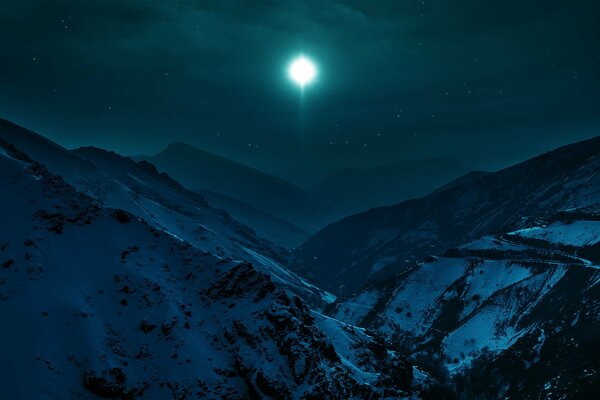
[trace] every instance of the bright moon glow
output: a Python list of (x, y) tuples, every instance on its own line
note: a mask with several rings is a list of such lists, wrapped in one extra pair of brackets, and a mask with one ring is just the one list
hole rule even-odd
[(316, 74), (316, 68), (313, 62), (303, 56), (300, 56), (291, 63), (288, 71), (290, 78), (302, 87), (313, 80)]

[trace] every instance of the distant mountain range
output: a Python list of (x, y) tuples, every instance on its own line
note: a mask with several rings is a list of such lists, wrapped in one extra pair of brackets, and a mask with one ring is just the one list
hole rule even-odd
[(289, 222), (309, 233), (314, 233), (329, 223), (351, 214), (378, 206), (394, 204), (404, 200), (423, 196), (471, 170), (468, 166), (450, 157), (419, 160), (403, 160), (371, 169), (344, 169), (326, 177), (304, 189), (272, 175), (183, 143), (174, 143), (156, 155), (133, 157), (138, 160), (147, 160), (176, 179), (191, 190), (217, 194), (240, 201), (255, 209)]
[(403, 160), (375, 168), (365, 169), (347, 169), (340, 171), (321, 180), (310, 188), (310, 192), (315, 196), (329, 203), (335, 211), (335, 216), (339, 218), (374, 207), (395, 204), (407, 199), (416, 198), (426, 195), (443, 185), (469, 172), (471, 168), (451, 157), (440, 157), (440, 158), (417, 160)]
[(330, 217), (331, 211), (326, 205), (304, 190), (288, 182), (247, 166), (183, 143), (176, 143), (169, 146), (163, 151), (156, 155), (149, 157), (141, 156), (135, 158), (149, 161), (160, 170), (167, 173), (189, 189), (195, 191), (211, 191), (241, 201), (258, 210), (289, 222), (307, 232), (312, 233), (331, 221)]

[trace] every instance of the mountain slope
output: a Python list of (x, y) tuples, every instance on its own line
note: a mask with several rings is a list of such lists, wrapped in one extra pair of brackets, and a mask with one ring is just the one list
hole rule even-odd
[(308, 238), (308, 234), (296, 226), (288, 222), (272, 216), (250, 206), (236, 199), (211, 191), (202, 190), (197, 192), (203, 196), (212, 207), (223, 209), (228, 212), (232, 217), (255, 230), (258, 236), (268, 239), (273, 242), (286, 248), (293, 248), (299, 245)]
[(335, 205), (336, 216), (341, 217), (375, 207), (396, 204), (404, 200), (423, 196), (433, 191), (439, 187), (468, 172), (469, 168), (451, 157), (442, 157), (433, 159), (400, 161), (371, 169), (349, 169), (338, 172), (316, 183), (310, 190), (313, 195), (326, 200), (330, 204)]
[[(168, 232), (198, 248), (220, 256), (233, 257), (252, 261), (257, 267), (269, 273), (278, 284), (287, 287), (304, 298), (316, 302), (329, 301), (333, 296), (306, 282), (282, 266), (288, 256), (284, 250), (258, 237), (252, 228), (233, 219), (225, 212), (214, 208), (201, 196), (185, 189), (166, 175), (158, 173), (154, 166), (145, 161), (137, 162), (114, 153), (94, 148), (82, 148), (75, 152), (84, 158), (92, 162), (110, 178), (107, 186), (93, 181), (95, 198), (101, 199), (103, 203), (113, 207), (118, 206), (136, 214), (159, 228)], [(114, 181), (127, 190), (115, 197), (119, 190), (113, 187)], [(156, 179), (162, 183), (157, 186)]]
[(188, 188), (195, 191), (206, 190), (215, 192), (241, 201), (261, 211), (290, 222), (308, 232), (313, 232), (322, 227), (328, 221), (327, 217), (328, 211), (325, 206), (303, 190), (283, 180), (243, 165), (183, 143), (176, 143), (169, 146), (162, 152), (156, 155), (143, 158), (155, 165), (162, 171), (166, 172)]
[(560, 148), (498, 172), (489, 174), (470, 174), (422, 198), (406, 201), (394, 206), (377, 208), (348, 217), (325, 228), (310, 238), (297, 253), (302, 262), (297, 269), (338, 294), (349, 294), (370, 281), (389, 277), (410, 267), (430, 254), (439, 254), (446, 249), (487, 234), (518, 229), (529, 216), (548, 216), (562, 209), (593, 204), (600, 199), (600, 137)]
[(447, 252), (442, 258), (435, 257), (380, 284), (373, 285), (331, 306), (328, 312), (334, 317), (375, 331), (411, 351), (414, 362), (432, 370), (447, 369), (455, 378), (459, 398), (518, 398), (537, 399), (541, 392), (544, 398), (596, 398), (600, 393), (600, 360), (596, 337), (600, 327), (600, 221), (597, 209), (585, 208), (557, 214), (548, 219), (541, 219), (533, 226), (498, 236), (487, 236)]
[(0, 355), (0, 383), (7, 398), (139, 398), (308, 398), (345, 398), (400, 397), (411, 395), (412, 369), (400, 356), (364, 330), (354, 329), (311, 312), (299, 298), (277, 290), (268, 276), (257, 271), (248, 263), (219, 258), (201, 251), (123, 211), (105, 208), (5, 142), (0, 141), (0, 185), (4, 194), (0, 199), (2, 234), (0, 241), (0, 317), (5, 324), (0, 333), (0, 341), (6, 345)]
[(35, 154), (39, 162), (50, 165), (50, 171), (64, 178), (68, 183), (105, 206), (125, 210), (143, 219), (153, 226), (193, 245), (199, 249), (219, 256), (252, 261), (260, 269), (268, 272), (279, 285), (287, 287), (304, 298), (316, 303), (328, 301), (333, 297), (303, 280), (282, 266), (288, 256), (286, 251), (257, 236), (253, 229), (238, 222), (225, 212), (210, 206), (202, 196), (187, 190), (165, 174), (159, 174), (155, 167), (144, 161), (139, 163), (111, 152), (93, 148), (87, 148), (71, 152), (33, 132), (5, 121), (0, 121), (0, 139), (15, 141), (21, 150)]

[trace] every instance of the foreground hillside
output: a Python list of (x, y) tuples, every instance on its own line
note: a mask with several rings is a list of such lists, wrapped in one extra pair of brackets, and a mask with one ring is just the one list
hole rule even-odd
[(0, 243), (0, 315), (6, 324), (0, 332), (0, 342), (8, 344), (0, 356), (0, 378), (5, 398), (89, 398), (93, 395), (103, 398), (200, 398), (219, 399), (266, 398), (400, 398), (411, 394), (412, 369), (397, 352), (371, 334), (310, 311), (299, 298), (276, 289), (269, 276), (258, 271), (250, 264), (202, 252), (169, 232), (155, 228), (128, 212), (104, 207), (89, 196), (77, 190), (6, 142), (0, 142), (0, 184), (4, 193), (0, 200), (2, 231)]
[(404, 347), (415, 362), (444, 376), (447, 370), (460, 398), (504, 398), (587, 399), (600, 397), (600, 358), (597, 335), (600, 329), (600, 216), (595, 208), (584, 208), (560, 213), (546, 219), (539, 218), (535, 224), (524, 229), (496, 236), (487, 236), (449, 251), (442, 257), (434, 257), (399, 274), (383, 283), (373, 285), (331, 306), (328, 311), (336, 318), (373, 330)]
[(301, 262), (297, 270), (317, 281), (324, 287), (339, 295), (348, 295), (361, 288), (367, 283), (387, 278), (414, 265), (429, 255), (442, 253), (447, 249), (487, 234), (511, 231), (524, 226), (528, 218), (549, 216), (563, 209), (586, 206), (600, 202), (600, 137), (557, 149), (496, 173), (471, 173), (422, 198), (410, 200), (394, 206), (378, 208), (348, 217), (323, 229), (304, 243), (297, 254)]
[(12, 144), (49, 169), (53, 173), (60, 176), (70, 185), (91, 197), (103, 206), (123, 209), (144, 220), (154, 227), (191, 244), (200, 250), (220, 256), (225, 256), (252, 261), (256, 267), (270, 274), (276, 282), (315, 303), (330, 302), (333, 296), (313, 286), (281, 266), (287, 258), (287, 251), (274, 243), (259, 236), (253, 228), (241, 223), (222, 210), (214, 207), (203, 197), (186, 189), (167, 175), (159, 173), (153, 165), (144, 161), (138, 162), (101, 149), (87, 148), (69, 151), (35, 133), (6, 121), (0, 120), (0, 138)]

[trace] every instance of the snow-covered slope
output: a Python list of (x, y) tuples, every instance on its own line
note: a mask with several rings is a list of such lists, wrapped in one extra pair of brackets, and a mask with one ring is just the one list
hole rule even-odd
[(277, 289), (270, 278), (247, 263), (211, 255), (123, 210), (107, 208), (70, 185), (10, 145), (0, 141), (0, 227), (0, 317), (4, 324), (0, 332), (0, 380), (3, 398), (17, 399), (118, 398), (205, 398), (209, 399), (276, 398), (400, 398), (411, 393), (412, 368), (381, 340), (363, 330), (343, 324), (310, 311), (299, 298)]
[(441, 254), (447, 249), (478, 238), (483, 235), (512, 231), (526, 226), (528, 217), (547, 217), (559, 211), (600, 203), (600, 136), (592, 139), (562, 147), (501, 171), (489, 174), (470, 174), (422, 198), (407, 201), (394, 206), (378, 208), (348, 217), (323, 229), (302, 245), (298, 255), (301, 261), (297, 270), (336, 294), (349, 295), (367, 283), (390, 277), (410, 267), (430, 254)]
[(114, 153), (94, 148), (87, 148), (72, 152), (32, 132), (0, 119), (0, 137), (28, 154), (34, 154), (33, 159), (49, 166), (50, 171), (64, 178), (66, 182), (108, 207), (123, 209), (143, 219), (155, 227), (187, 242), (202, 250), (216, 255), (251, 261), (259, 268), (271, 274), (276, 282), (289, 288), (304, 298), (316, 302), (328, 302), (333, 296), (311, 285), (281, 266), (287, 255), (287, 251), (258, 236), (253, 229), (237, 221), (224, 211), (213, 207), (201, 196), (185, 189), (166, 174), (161, 174), (150, 164), (143, 161), (138, 163)]
[[(380, 284), (372, 285), (355, 295), (335, 303), (326, 311), (334, 318), (374, 330), (411, 352), (415, 362), (431, 368), (436, 360), (453, 375), (484, 376), (494, 385), (495, 393), (480, 383), (479, 392), (463, 382), (459, 389), (464, 398), (500, 398), (504, 394), (519, 394), (520, 398), (538, 398), (533, 394), (553, 392), (556, 397), (592, 392), (585, 388), (572, 392), (575, 380), (589, 381), (598, 391), (600, 359), (597, 352), (588, 353), (597, 343), (597, 334), (600, 330), (600, 230), (597, 225), (599, 215), (594, 207), (563, 212), (546, 219), (537, 219), (536, 225), (498, 236), (488, 236), (446, 252), (443, 257), (433, 257)], [(536, 370), (537, 376), (514, 374), (514, 367)], [(556, 353), (562, 344), (572, 347), (572, 352), (584, 352), (575, 357), (570, 353)], [(501, 360), (511, 360), (511, 368), (502, 365)], [(520, 384), (528, 386), (528, 392), (519, 391)], [(569, 358), (568, 372), (562, 367)]]

